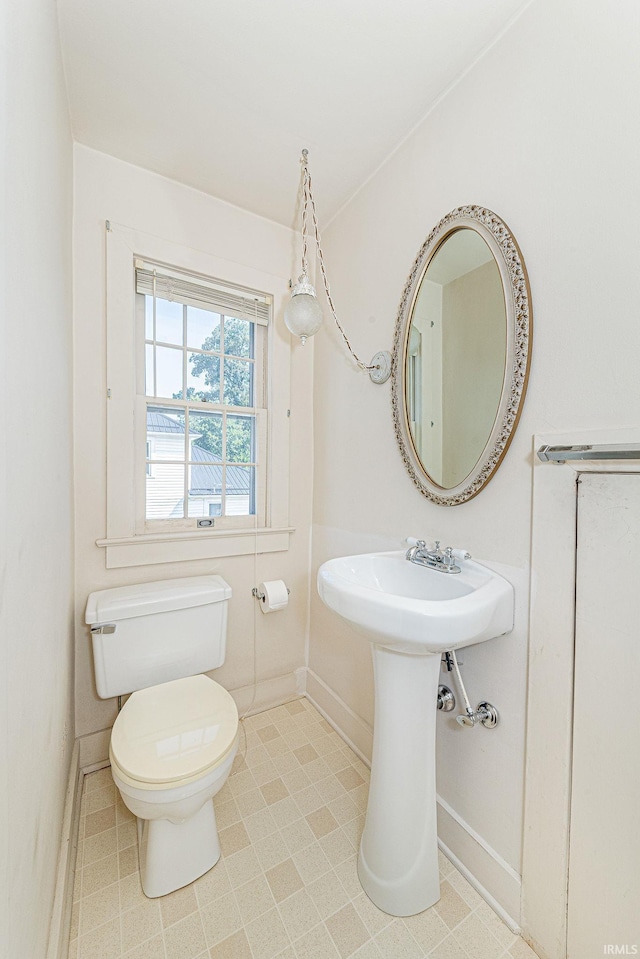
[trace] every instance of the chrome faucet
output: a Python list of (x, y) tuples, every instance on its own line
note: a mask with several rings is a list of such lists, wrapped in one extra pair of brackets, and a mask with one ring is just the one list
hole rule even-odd
[(439, 541), (435, 542), (435, 548), (428, 548), (425, 541), (412, 538), (407, 538), (406, 542), (410, 545), (406, 553), (406, 559), (417, 564), (446, 573), (461, 573), (461, 567), (456, 564), (456, 560), (462, 560), (471, 558), (469, 553), (463, 550), (455, 550), (450, 546), (442, 550)]

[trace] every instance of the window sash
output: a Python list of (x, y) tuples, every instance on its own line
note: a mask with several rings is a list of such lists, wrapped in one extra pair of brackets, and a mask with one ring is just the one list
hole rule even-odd
[[(136, 297), (136, 387), (135, 426), (136, 489), (135, 498), (136, 534), (190, 530), (197, 526), (197, 517), (150, 518), (146, 516), (147, 508), (148, 459), (147, 454), (147, 406), (156, 406), (194, 412), (218, 412), (230, 415), (250, 415), (255, 417), (255, 461), (242, 465), (253, 466), (255, 470), (255, 513), (244, 515), (213, 516), (215, 529), (249, 528), (267, 525), (267, 431), (268, 419), (266, 407), (266, 329), (255, 330), (253, 358), (243, 357), (238, 358), (253, 366), (253, 406), (245, 407), (207, 401), (168, 398), (145, 394), (145, 352), (147, 340), (145, 326), (145, 296), (154, 294), (138, 290)], [(185, 490), (188, 484), (188, 473), (191, 462), (187, 457), (185, 445), (185, 459), (180, 461), (185, 466)], [(192, 348), (166, 344), (183, 352), (185, 360)], [(182, 511), (188, 513), (188, 497), (185, 493)], [(236, 464), (225, 459), (222, 464), (225, 468)], [(221, 360), (235, 358), (229, 354), (220, 354)], [(211, 308), (214, 312), (221, 313), (221, 307)], [(188, 302), (175, 296), (177, 302)], [(255, 322), (253, 317), (246, 317), (251, 322)], [(226, 492), (221, 499), (224, 505)], [(160, 295), (156, 284), (156, 296)]]

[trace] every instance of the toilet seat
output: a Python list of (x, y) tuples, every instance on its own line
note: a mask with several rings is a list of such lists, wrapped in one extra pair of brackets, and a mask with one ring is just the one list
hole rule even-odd
[(197, 675), (146, 688), (133, 693), (117, 717), (111, 735), (110, 756), (114, 769), (122, 779), (139, 789), (165, 789), (201, 779), (219, 767), (237, 746), (238, 714), (234, 700), (225, 689), (205, 675)]

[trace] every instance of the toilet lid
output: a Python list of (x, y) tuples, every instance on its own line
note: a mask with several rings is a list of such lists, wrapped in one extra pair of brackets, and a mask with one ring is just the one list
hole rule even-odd
[(205, 675), (196, 675), (133, 692), (116, 719), (111, 735), (111, 752), (118, 766), (131, 778), (146, 783), (172, 782), (195, 775), (221, 762), (234, 746), (238, 727), (238, 714), (234, 700), (225, 689)]

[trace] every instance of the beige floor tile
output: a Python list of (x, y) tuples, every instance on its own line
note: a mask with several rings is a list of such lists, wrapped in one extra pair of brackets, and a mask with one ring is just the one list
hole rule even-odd
[(323, 759), (321, 757), (307, 764), (304, 768), (306, 774), (312, 782), (316, 783), (333, 774), (333, 772)]
[(456, 940), (452, 934), (451, 934), (429, 954), (429, 959), (469, 959), (469, 955)]
[(198, 903), (201, 908), (216, 899), (228, 894), (231, 890), (231, 886), (225, 862), (221, 860), (203, 876), (195, 882), (194, 886)]
[(276, 903), (280, 903), (303, 887), (304, 883), (294, 862), (290, 857), (279, 864), (270, 869), (266, 873), (266, 878)]
[(294, 941), (304, 935), (320, 922), (320, 915), (306, 889), (301, 889), (279, 904), (279, 911), (289, 937)]
[(87, 795), (85, 809), (86, 816), (94, 812), (115, 804), (116, 798), (116, 788), (114, 784), (103, 787)]
[(369, 788), (368, 783), (364, 783), (360, 786), (359, 786), (350, 792), (351, 798), (361, 812), (365, 813), (367, 808)]
[(267, 761), (255, 766), (251, 768), (252, 774), (257, 786), (262, 786), (269, 782), (278, 779), (280, 774), (273, 760), (269, 759)]
[(272, 959), (289, 946), (289, 939), (278, 910), (275, 908), (250, 924), (246, 927), (245, 932), (254, 956), (260, 959)]
[(308, 884), (330, 870), (331, 866), (319, 843), (314, 843), (292, 856), (293, 860), (304, 883)]
[(142, 890), (139, 873), (136, 872), (119, 881), (120, 893), (120, 906), (121, 912), (125, 912), (144, 903), (147, 899)]
[(205, 938), (202, 919), (200, 913), (194, 913), (166, 929), (164, 933), (165, 948), (167, 959), (197, 959), (206, 949), (208, 944)]
[(298, 959), (339, 959), (339, 954), (335, 945), (325, 925), (323, 923), (316, 926), (293, 944), (295, 955)]
[(363, 778), (352, 766), (348, 766), (348, 767), (336, 773), (336, 777), (343, 786), (345, 790), (350, 791), (365, 784)]
[(352, 959), (391, 959), (391, 957), (383, 956), (374, 940), (371, 940), (365, 944), (353, 954)]
[(84, 838), (87, 839), (99, 833), (116, 825), (116, 807), (113, 805), (97, 811), (86, 816), (84, 831)]
[(313, 761), (319, 758), (318, 752), (316, 750), (310, 743), (308, 743), (298, 748), (293, 750), (294, 754), (302, 766)]
[(99, 860), (83, 868), (82, 873), (82, 896), (87, 896), (113, 883), (119, 878), (118, 873), (118, 862), (117, 855), (115, 854), (104, 859)]
[(84, 840), (84, 845), (83, 864), (85, 866), (111, 855), (117, 851), (117, 843), (116, 826), (100, 832)]
[(117, 844), (119, 851), (137, 843), (137, 826), (135, 820), (120, 823), (117, 828)]
[(356, 850), (358, 850), (364, 829), (365, 823), (365, 817), (360, 815), (346, 823), (341, 827), (343, 832), (351, 842)]
[(328, 805), (331, 812), (338, 823), (342, 825), (354, 819), (360, 815), (360, 811), (349, 795), (345, 793), (341, 788), (341, 795), (331, 801)]
[(336, 874), (342, 883), (348, 895), (352, 900), (358, 897), (362, 893), (362, 888), (357, 873), (357, 857), (353, 854), (351, 857), (334, 867)]
[(277, 728), (273, 723), (258, 730), (258, 736), (265, 744), (281, 736)]
[(447, 876), (447, 880), (450, 884), (466, 902), (472, 910), (476, 909), (478, 905), (484, 901), (480, 895), (462, 875), (454, 868), (452, 872)]
[(79, 935), (83, 936), (97, 927), (119, 915), (120, 907), (119, 884), (116, 882), (82, 899), (80, 904), (79, 929)]
[(78, 901), (72, 904), (71, 918), (70, 923), (69, 939), (72, 940), (77, 938), (79, 930), (80, 910), (80, 902)]
[(323, 755), (323, 759), (330, 769), (336, 774), (340, 771), (349, 767), (350, 763), (344, 752), (340, 749), (334, 749), (330, 752)]
[(285, 798), (289, 795), (289, 791), (282, 779), (278, 778), (261, 786), (260, 789), (265, 801), (268, 805), (272, 805), (277, 802)]
[(371, 938), (352, 904), (350, 903), (326, 920), (326, 925), (342, 959), (349, 957), (368, 940)]
[(266, 808), (267, 804), (260, 790), (256, 787), (247, 791), (236, 797), (236, 803), (243, 819), (264, 808)]
[(278, 830), (273, 834), (266, 837), (252, 844), (254, 850), (263, 871), (267, 871), (286, 859), (289, 858), (289, 852)]
[(165, 949), (163, 937), (160, 935), (148, 940), (130, 951), (124, 954), (124, 959), (165, 959)]
[(241, 930), (219, 943), (211, 949), (210, 954), (211, 959), (253, 959), (252, 953), (245, 932)]
[(246, 830), (252, 845), (261, 839), (274, 833), (278, 830), (278, 826), (272, 816), (268, 806), (243, 819)]
[(455, 868), (448, 858), (443, 854), (441, 850), (438, 850), (438, 861), (439, 871), (441, 878), (446, 878), (451, 872), (455, 871)]
[(248, 790), (256, 788), (256, 783), (252, 775), (251, 771), (248, 769), (230, 776), (228, 783), (232, 794), (237, 800), (237, 797)]
[(483, 959), (497, 959), (504, 953), (504, 948), (492, 934), (477, 914), (472, 913), (454, 929), (453, 934), (455, 938), (468, 953), (474, 952), (482, 955)]
[(335, 800), (341, 797), (347, 798), (342, 786), (338, 781), (332, 772), (329, 775), (315, 784), (316, 790), (326, 804), (330, 804)]
[(434, 907), (447, 926), (452, 930), (470, 913), (470, 908), (446, 880), (440, 884), (441, 897)]
[(285, 704), (285, 709), (292, 715), (298, 714), (304, 711), (304, 706), (302, 700), (298, 699)]
[(403, 922), (399, 919), (394, 919), (386, 928), (376, 935), (375, 941), (383, 956), (391, 956), (395, 959), (421, 959), (423, 952)]
[(307, 890), (314, 902), (322, 919), (326, 919), (341, 909), (351, 901), (335, 872), (331, 870), (307, 886)]
[(289, 754), (289, 745), (283, 737), (278, 736), (278, 738), (266, 743), (265, 747), (269, 756), (273, 759), (280, 755)]
[(277, 803), (270, 807), (270, 812), (280, 829), (300, 819), (302, 814), (291, 796)]
[(517, 937), (485, 901), (481, 901), (476, 908), (475, 913), (485, 924), (501, 945), (503, 949), (508, 949), (516, 943)]
[(340, 830), (336, 830), (319, 840), (321, 846), (330, 863), (335, 867), (342, 863), (347, 859), (353, 856), (354, 850), (349, 838)]
[(232, 799), (228, 801), (219, 803), (214, 802), (215, 813), (217, 826), (219, 831), (238, 822), (242, 818), (235, 800)]
[(78, 939), (78, 959), (119, 959), (121, 951), (120, 918), (114, 918)]
[(88, 774), (85, 778), (84, 783), (84, 790), (87, 796), (105, 786), (109, 786), (113, 784), (113, 780), (110, 766), (105, 766), (104, 768)]
[(257, 858), (256, 854), (253, 848), (250, 846), (224, 860), (232, 890), (256, 877), (262, 870)]
[(138, 870), (138, 850), (137, 844), (118, 851), (118, 866), (119, 878), (123, 879), (130, 875)]
[(306, 820), (316, 838), (319, 839), (338, 828), (338, 823), (327, 806), (321, 806), (321, 807), (305, 816)]
[(272, 761), (277, 771), (278, 775), (282, 777), (286, 773), (300, 769), (299, 764), (292, 752), (291, 752), (273, 757)]
[(305, 771), (304, 767), (298, 766), (297, 768), (281, 773), (281, 777), (290, 794), (297, 797), (302, 791), (310, 787), (311, 782)]
[(299, 851), (314, 842), (316, 838), (306, 821), (301, 819), (286, 826), (281, 829), (281, 834), (290, 853), (293, 854)]
[(215, 900), (200, 910), (200, 914), (207, 944), (209, 948), (226, 939), (243, 927), (241, 918), (234, 894), (230, 894)]
[(363, 891), (359, 896), (352, 900), (354, 906), (371, 937), (375, 936), (385, 928), (393, 921), (392, 917), (377, 908)]
[(269, 756), (266, 750), (262, 744), (254, 747), (255, 748), (248, 749), (245, 755), (245, 760), (249, 769), (253, 770), (257, 766), (269, 761)]
[(416, 915), (404, 918), (403, 921), (421, 948), (426, 953), (433, 949), (449, 935), (449, 929), (433, 907)]
[(314, 785), (309, 785), (293, 795), (294, 800), (300, 812), (301, 816), (305, 816), (325, 805), (324, 801), (318, 792)]
[(222, 852), (225, 857), (230, 856), (249, 845), (249, 838), (244, 825), (242, 822), (238, 822), (220, 831), (219, 835)]
[(191, 884), (163, 897), (158, 900), (160, 907), (163, 927), (165, 928), (179, 921), (197, 910), (198, 906), (194, 885)]
[(122, 914), (122, 942), (124, 951), (130, 950), (151, 938), (162, 933), (162, 924), (158, 900), (146, 900), (145, 902)]
[(235, 896), (243, 924), (249, 923), (274, 907), (275, 903), (270, 886), (264, 876), (259, 876), (235, 890)]

